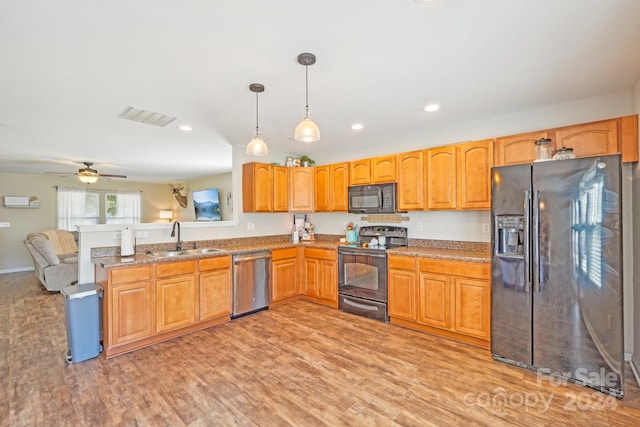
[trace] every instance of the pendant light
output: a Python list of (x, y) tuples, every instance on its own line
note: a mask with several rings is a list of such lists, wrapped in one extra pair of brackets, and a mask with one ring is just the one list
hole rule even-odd
[(263, 140), (261, 136), (259, 131), (258, 118), (258, 93), (263, 92), (264, 90), (264, 85), (256, 83), (252, 83), (254, 84), (250, 84), (249, 88), (252, 92), (256, 93), (256, 128), (254, 137), (247, 146), (247, 154), (254, 156), (268, 156), (268, 148), (266, 144)]
[(313, 121), (310, 116), (309, 110), (308, 93), (308, 66), (313, 65), (316, 61), (315, 55), (308, 53), (301, 53), (298, 57), (298, 62), (306, 67), (305, 68), (306, 98), (305, 115), (301, 122), (296, 126), (294, 140), (301, 142), (315, 142), (320, 140), (320, 131), (317, 125)]

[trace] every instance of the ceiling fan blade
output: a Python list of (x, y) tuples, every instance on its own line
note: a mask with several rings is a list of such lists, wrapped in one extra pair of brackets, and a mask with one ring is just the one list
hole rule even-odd
[(73, 176), (78, 174), (74, 172), (45, 172), (43, 173), (52, 175), (69, 176)]
[(97, 174), (101, 177), (116, 178), (122, 178), (126, 179), (127, 177), (126, 175), (122, 175), (108, 174), (99, 174), (101, 173)]

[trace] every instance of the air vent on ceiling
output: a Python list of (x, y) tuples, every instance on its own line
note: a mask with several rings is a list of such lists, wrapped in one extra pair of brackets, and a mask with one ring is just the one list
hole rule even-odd
[(171, 116), (147, 110), (133, 106), (129, 106), (124, 112), (119, 115), (120, 118), (126, 119), (146, 124), (164, 127), (178, 118)]

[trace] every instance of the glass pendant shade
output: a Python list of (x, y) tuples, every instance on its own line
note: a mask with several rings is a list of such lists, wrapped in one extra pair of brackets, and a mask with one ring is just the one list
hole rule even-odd
[(259, 134), (256, 134), (252, 140), (251, 140), (247, 146), (247, 151), (246, 151), (248, 155), (257, 156), (268, 156), (268, 148), (266, 144), (260, 136)]
[(300, 123), (296, 126), (294, 140), (301, 142), (316, 142), (320, 140), (320, 132), (319, 128), (313, 121), (307, 113)]
[(296, 126), (294, 134), (294, 140), (307, 143), (316, 142), (320, 140), (320, 131), (318, 127), (311, 118), (309, 113), (308, 90), (308, 66), (313, 65), (316, 61), (315, 55), (308, 53), (303, 53), (298, 56), (298, 62), (305, 67), (305, 98), (306, 102), (305, 111), (305, 115), (301, 122)]
[(264, 91), (264, 85), (257, 83), (252, 83), (249, 87), (252, 92), (256, 93), (256, 124), (255, 135), (252, 139), (247, 146), (246, 154), (253, 156), (268, 156), (268, 148), (266, 144), (260, 135), (259, 130), (259, 119), (258, 115), (259, 111), (258, 104), (258, 94)]

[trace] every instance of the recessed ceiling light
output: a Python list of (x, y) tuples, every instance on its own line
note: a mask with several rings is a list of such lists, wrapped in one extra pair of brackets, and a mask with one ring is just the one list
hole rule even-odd
[(440, 109), (440, 105), (438, 104), (430, 104), (424, 107), (424, 109), (425, 112), (434, 112), (439, 110)]
[(188, 132), (192, 131), (192, 127), (186, 124), (182, 124), (178, 126), (178, 129), (184, 132)]
[(351, 127), (352, 130), (362, 130), (364, 126), (360, 123), (354, 123), (356, 124), (352, 124)]

